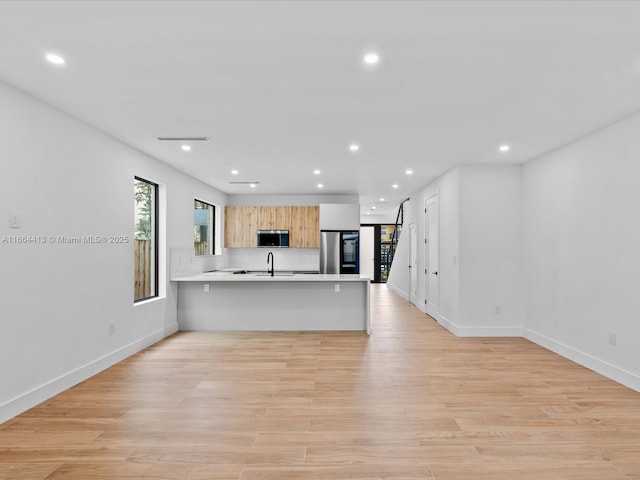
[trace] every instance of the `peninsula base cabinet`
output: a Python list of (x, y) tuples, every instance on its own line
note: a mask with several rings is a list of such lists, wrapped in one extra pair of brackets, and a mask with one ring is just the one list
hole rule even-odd
[(256, 248), (256, 238), (257, 230), (289, 230), (289, 248), (319, 248), (319, 206), (226, 206), (225, 211), (225, 227), (224, 242), (225, 248)]
[(208, 272), (184, 277), (172, 278), (178, 285), (177, 315), (180, 330), (285, 331), (361, 331), (370, 334), (370, 283), (368, 277), (359, 275), (296, 274), (287, 276), (261, 276), (253, 274), (237, 275), (227, 272)]

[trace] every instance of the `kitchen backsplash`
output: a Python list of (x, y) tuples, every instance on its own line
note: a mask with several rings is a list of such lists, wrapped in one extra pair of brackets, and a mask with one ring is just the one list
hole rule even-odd
[(268, 252), (273, 251), (275, 270), (319, 270), (319, 249), (299, 248), (249, 248), (245, 249), (239, 248), (234, 249), (227, 249), (228, 263), (228, 268), (238, 268), (250, 270), (267, 270), (267, 258)]
[(170, 248), (170, 278), (190, 275), (200, 273), (206, 271), (226, 268), (228, 263), (228, 257), (223, 255), (209, 256), (195, 256), (193, 247), (186, 247), (184, 248)]
[(195, 256), (192, 247), (184, 248), (170, 248), (170, 277), (177, 277), (200, 273), (206, 271), (230, 268), (234, 268), (250, 270), (267, 270), (267, 255), (269, 251), (273, 252), (275, 270), (319, 270), (319, 249), (283, 248), (250, 248), (244, 249), (236, 248), (223, 250), (223, 255), (213, 256)]

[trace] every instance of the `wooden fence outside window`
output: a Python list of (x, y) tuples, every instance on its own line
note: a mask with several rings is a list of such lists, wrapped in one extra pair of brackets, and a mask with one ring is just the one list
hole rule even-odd
[(153, 283), (151, 268), (152, 262), (151, 240), (144, 240), (134, 239), (134, 300), (150, 297)]

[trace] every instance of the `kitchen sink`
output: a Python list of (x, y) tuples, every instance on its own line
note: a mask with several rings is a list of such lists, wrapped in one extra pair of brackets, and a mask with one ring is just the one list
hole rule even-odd
[[(292, 276), (300, 274), (318, 274), (318, 271), (312, 270), (281, 270), (275, 272), (274, 276)], [(270, 276), (271, 274), (264, 270), (236, 270), (230, 273), (243, 275), (266, 276)]]
[[(296, 274), (292, 272), (275, 272), (273, 276), (281, 277), (284, 276), (293, 276)], [(259, 276), (272, 276), (270, 275), (272, 274), (268, 273), (260, 272), (262, 273), (257, 273), (254, 275)]]

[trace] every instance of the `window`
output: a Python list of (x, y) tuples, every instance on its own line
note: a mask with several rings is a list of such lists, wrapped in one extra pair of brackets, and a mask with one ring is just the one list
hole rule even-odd
[(134, 184), (134, 226), (135, 230), (134, 237), (134, 302), (140, 301), (158, 296), (158, 247), (157, 243), (158, 235), (158, 185), (141, 178), (135, 177)]
[(194, 200), (194, 247), (195, 255), (213, 255), (215, 251), (215, 206), (199, 200)]

